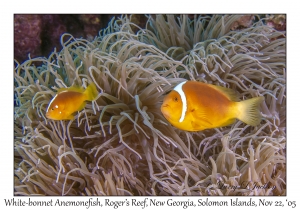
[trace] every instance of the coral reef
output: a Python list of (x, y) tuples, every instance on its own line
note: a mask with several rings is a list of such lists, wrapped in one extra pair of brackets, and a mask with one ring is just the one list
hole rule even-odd
[(266, 15), (266, 19), (267, 25), (276, 29), (277, 30), (281, 31), (285, 31), (286, 29), (286, 15), (284, 14), (278, 14), (276, 15)]
[[(112, 18), (116, 18), (120, 16), (116, 14), (105, 15), (93, 14), (81, 14), (75, 15), (67, 14), (64, 15), (52, 14), (34, 15), (20, 14), (16, 14), (14, 17), (14, 42), (15, 48), (14, 53), (16, 59), (23, 62), (28, 58), (28, 53), (32, 57), (43, 56), (48, 57), (55, 47), (59, 52), (61, 49), (60, 38), (63, 33), (70, 33), (75, 37), (82, 37), (92, 41), (98, 34), (100, 29), (106, 28), (107, 24)], [(136, 24), (140, 27), (144, 27), (147, 20), (146, 16), (138, 14), (136, 15), (132, 15), (132, 22)], [(133, 30), (137, 31), (139, 29), (133, 26)]]
[(40, 56), (41, 52), (41, 48), (40, 47), (42, 42), (41, 39), (41, 31), (42, 21), (41, 16), (37, 15), (15, 15), (14, 20), (14, 54), (15, 58), (21, 61), (25, 60), (29, 56), (26, 54), (30, 53), (32, 57)]
[[(15, 67), (15, 93), (16, 99), (14, 128), (15, 162), (15, 195), (286, 195), (286, 86), (285, 81), (286, 41), (284, 33), (267, 26), (262, 19), (247, 26), (231, 28), (244, 17), (240, 15), (203, 15), (191, 19), (186, 15), (158, 15), (154, 18), (148, 15), (146, 29), (142, 29), (131, 21), (130, 16), (111, 21), (109, 25), (99, 36), (90, 41), (67, 34), (62, 35), (62, 50), (51, 54), (48, 59), (42, 58), (33, 58), (21, 64), (16, 62)], [(231, 88), (237, 91), (243, 100), (257, 96), (264, 96), (265, 100), (261, 107), (263, 119), (260, 125), (253, 127), (238, 121), (230, 126), (198, 132), (187, 132), (176, 129), (165, 120), (160, 111), (163, 98), (176, 84), (187, 79), (196, 80)], [(86, 88), (91, 83), (95, 83), (99, 92), (97, 99), (91, 102), (70, 121), (55, 121), (45, 118), (45, 112), (48, 104), (58, 88), (76, 85)], [(140, 28), (136, 34), (134, 28)], [(43, 62), (40, 66), (33, 64)]]

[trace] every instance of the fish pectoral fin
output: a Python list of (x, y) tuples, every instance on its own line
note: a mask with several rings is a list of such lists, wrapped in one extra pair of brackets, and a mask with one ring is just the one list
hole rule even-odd
[(208, 119), (204, 118), (198, 118), (199, 121), (202, 121), (200, 122), (206, 125), (206, 126), (210, 126), (213, 125)]
[(209, 126), (213, 125), (208, 118), (206, 114), (202, 111), (198, 109), (199, 110), (192, 110), (192, 114), (195, 120), (196, 121), (205, 126)]

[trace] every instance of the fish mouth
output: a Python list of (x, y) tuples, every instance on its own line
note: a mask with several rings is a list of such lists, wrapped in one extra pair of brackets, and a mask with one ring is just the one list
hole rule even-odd
[(163, 115), (167, 118), (170, 116), (169, 109), (168, 110), (169, 106), (168, 104), (163, 104), (161, 107), (161, 111)]
[(46, 116), (48, 119), (52, 119), (51, 115), (50, 115), (47, 111)]
[(166, 105), (162, 105), (161, 107), (161, 111), (164, 115), (164, 113), (168, 112), (168, 107), (170, 106)]
[(162, 108), (169, 107), (169, 105), (168, 104), (164, 104), (160, 107)]

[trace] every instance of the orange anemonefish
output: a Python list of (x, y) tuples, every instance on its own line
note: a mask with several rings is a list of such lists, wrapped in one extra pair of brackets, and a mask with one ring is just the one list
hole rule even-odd
[(164, 99), (161, 110), (165, 118), (174, 126), (180, 129), (188, 131), (197, 131), (230, 125), (234, 122), (236, 118), (250, 125), (254, 126), (259, 124), (261, 120), (261, 115), (259, 109), (259, 105), (264, 99), (264, 97), (256, 97), (248, 100), (237, 102), (238, 100), (234, 91), (230, 89), (200, 82), (192, 81), (186, 81), (177, 85)]
[(73, 113), (82, 110), (85, 106), (86, 102), (84, 101), (91, 101), (95, 99), (97, 97), (98, 93), (95, 84), (91, 83), (84, 91), (84, 89), (79, 87), (75, 87), (63, 88), (59, 89), (56, 95), (50, 102), (47, 109), (46, 113), (46, 117), (53, 120), (70, 120), (74, 119)]

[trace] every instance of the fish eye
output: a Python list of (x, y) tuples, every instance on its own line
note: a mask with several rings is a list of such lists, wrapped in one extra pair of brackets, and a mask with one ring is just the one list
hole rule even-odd
[(54, 109), (55, 108), (50, 109), (53, 111)]
[(178, 102), (178, 98), (176, 97), (174, 97), (174, 101), (177, 102)]

